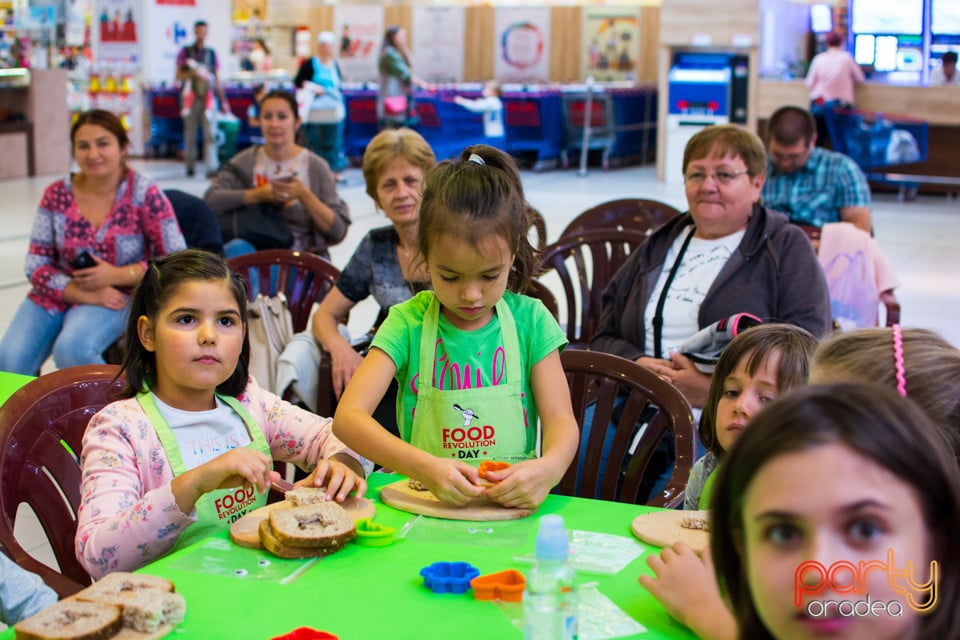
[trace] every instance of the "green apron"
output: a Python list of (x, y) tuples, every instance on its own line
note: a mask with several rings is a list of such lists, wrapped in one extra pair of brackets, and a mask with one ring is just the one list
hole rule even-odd
[(424, 317), (419, 357), (419, 381), (416, 404), (409, 440), (411, 444), (438, 457), (457, 459), (476, 466), (484, 460), (518, 462), (531, 458), (535, 452), (527, 451), (527, 438), (522, 400), (520, 365), (521, 357), (515, 322), (507, 304), (501, 299), (496, 306), (502, 334), (507, 375), (506, 382), (495, 386), (441, 391), (435, 387), (435, 351), (437, 342), (440, 307), (435, 296)]
[[(267, 494), (257, 492), (255, 487), (236, 487), (211, 491), (198, 499), (196, 505), (197, 521), (183, 530), (173, 549), (179, 549), (221, 530), (252, 510), (266, 505)], [(150, 392), (137, 394), (137, 399), (157, 433), (171, 466), (174, 476), (178, 476), (186, 471), (179, 445), (168, 423), (159, 410)], [(218, 398), (239, 415), (247, 427), (251, 440), (246, 446), (270, 456), (271, 452), (262, 431), (250, 413), (234, 397), (217, 395)]]
[(698, 510), (709, 510), (712, 499), (713, 488), (714, 486), (714, 481), (717, 475), (717, 469), (715, 468), (711, 474), (707, 477), (702, 488), (698, 504)]

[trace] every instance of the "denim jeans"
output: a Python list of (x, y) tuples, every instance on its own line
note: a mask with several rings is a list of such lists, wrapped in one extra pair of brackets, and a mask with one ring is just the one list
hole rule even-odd
[(311, 151), (325, 159), (334, 173), (340, 173), (346, 166), (346, 158), (342, 150), (344, 126), (343, 121), (327, 124), (307, 123), (303, 126), (308, 145)]
[(43, 363), (52, 351), (57, 369), (80, 365), (104, 363), (103, 352), (122, 335), (127, 314), (126, 310), (112, 310), (98, 305), (73, 305), (65, 312), (50, 313), (27, 298), (21, 304), (0, 344), (0, 370), (37, 376)]

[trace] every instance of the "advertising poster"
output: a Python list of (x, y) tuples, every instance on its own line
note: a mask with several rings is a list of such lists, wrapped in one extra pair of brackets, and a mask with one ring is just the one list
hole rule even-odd
[(334, 18), (335, 34), (339, 40), (338, 64), (345, 81), (377, 81), (379, 76), (377, 68), (379, 53), (384, 31), (382, 7), (365, 5), (361, 6), (335, 6)]
[(95, 0), (91, 28), (95, 59), (99, 65), (122, 65), (129, 69), (138, 69), (142, 66), (141, 4), (140, 0)]
[(176, 70), (176, 60), (181, 48), (194, 42), (194, 23), (201, 18), (209, 23), (206, 46), (212, 47), (218, 56), (221, 78), (229, 75), (231, 68), (230, 44), (233, 30), (230, 26), (230, 4), (216, 0), (208, 0), (194, 4), (179, 2), (174, 3), (169, 0), (152, 0), (145, 4), (144, 23), (151, 25), (144, 35), (144, 51), (143, 80), (149, 84), (164, 82), (170, 84), (174, 81)]
[[(158, 3), (149, 8), (149, 23), (154, 26), (145, 37), (148, 42), (146, 47), (147, 57), (144, 64), (144, 79), (153, 83), (165, 82), (169, 84), (174, 80), (176, 73), (176, 59), (181, 49), (194, 41), (193, 23), (202, 16), (196, 7), (187, 5), (173, 5), (167, 2)], [(217, 50), (218, 55), (222, 55), (215, 45), (211, 45)]]
[(498, 81), (529, 82), (548, 81), (549, 74), (550, 7), (526, 8), (516, 8), (498, 7), (495, 11), (495, 76)]
[(634, 80), (639, 51), (639, 19), (637, 7), (583, 7), (582, 69), (582, 78), (590, 76), (599, 81)]
[(90, 12), (90, 0), (67, 0), (65, 7), (65, 21), (64, 34), (65, 44), (69, 46), (83, 46), (87, 43), (85, 41), (86, 23), (87, 17)]
[(417, 76), (431, 82), (457, 82), (463, 79), (464, 56), (463, 52), (464, 30), (464, 8), (457, 6), (438, 7), (417, 6), (413, 8), (412, 21), (411, 47), (414, 60), (414, 67)]

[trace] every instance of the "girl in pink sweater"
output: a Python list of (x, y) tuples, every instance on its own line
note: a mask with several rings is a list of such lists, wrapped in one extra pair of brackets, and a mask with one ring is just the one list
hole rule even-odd
[(369, 464), (332, 435), (331, 421), (298, 408), (259, 387), (248, 374), (249, 350), (244, 285), (219, 256), (200, 250), (187, 250), (151, 262), (132, 300), (126, 335), (129, 352), (124, 364), (127, 381), (126, 398), (110, 404), (93, 417), (85, 433), (81, 458), (82, 480), (76, 544), (77, 557), (95, 579), (111, 571), (136, 569), (164, 554), (228, 527), (242, 515), (265, 504), (267, 489), (280, 477), (273, 469), (273, 459), (291, 462), (312, 473), (300, 485), (326, 486), (328, 499), (344, 500), (352, 491), (362, 497)]

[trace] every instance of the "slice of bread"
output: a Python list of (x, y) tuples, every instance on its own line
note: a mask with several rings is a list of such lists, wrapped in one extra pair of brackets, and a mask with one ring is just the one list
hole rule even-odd
[(278, 557), (288, 559), (301, 559), (315, 557), (323, 555), (319, 547), (289, 547), (279, 541), (273, 531), (268, 518), (264, 518), (259, 525), (259, 535), (261, 546), (269, 552)]
[[(173, 582), (157, 576), (118, 571), (109, 574), (98, 580), (91, 586), (83, 590), (81, 594), (88, 596), (107, 592), (126, 593), (130, 594), (145, 590), (163, 591), (170, 592), (174, 591)], [(84, 599), (91, 599), (89, 596)]]
[(279, 542), (289, 547), (301, 547), (318, 548), (326, 552), (331, 552), (341, 548), (356, 536), (356, 528), (353, 520), (340, 505), (334, 502), (325, 502), (307, 506), (272, 510), (269, 515), (269, 522), (273, 533)]
[(681, 527), (691, 529), (709, 531), (710, 529), (709, 511), (705, 510), (700, 510), (694, 511), (685, 512), (681, 520)]
[(323, 503), (327, 502), (326, 495), (326, 489), (313, 487), (299, 487), (285, 492), (285, 501), (291, 503), (294, 507)]
[(115, 572), (106, 576), (74, 596), (79, 600), (112, 605), (121, 607), (123, 626), (142, 633), (155, 633), (163, 623), (174, 625), (182, 621), (185, 610), (185, 600), (181, 594), (173, 592), (173, 583), (160, 577), (122, 572)]
[(168, 624), (176, 626), (181, 623), (185, 616), (186, 604), (185, 599), (180, 593), (174, 592), (164, 593), (159, 597), (162, 605), (164, 621)]
[(157, 596), (163, 592), (153, 591), (145, 591), (118, 597), (119, 603), (123, 609), (123, 626), (144, 633), (154, 633), (164, 621), (163, 608), (163, 603)]
[(109, 604), (65, 600), (56, 603), (27, 619), (15, 624), (16, 640), (99, 640), (112, 637), (120, 631), (122, 626), (121, 608)]

